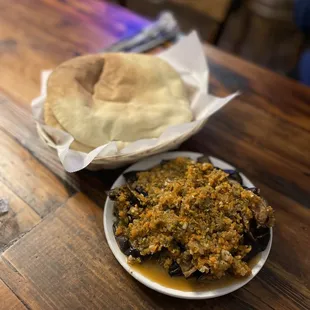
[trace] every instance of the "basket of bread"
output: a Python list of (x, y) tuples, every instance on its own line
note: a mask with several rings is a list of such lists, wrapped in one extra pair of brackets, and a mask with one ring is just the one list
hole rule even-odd
[(201, 44), (196, 33), (192, 33), (165, 51), (157, 55), (122, 53), (107, 53), (87, 55), (74, 58), (61, 64), (51, 72), (43, 72), (41, 96), (33, 100), (32, 109), (39, 136), (47, 145), (56, 151), (66, 171), (73, 172), (86, 168), (95, 170), (119, 167), (139, 160), (144, 157), (175, 148), (200, 130), (210, 116), (235, 97), (236, 93), (223, 99), (208, 95), (208, 68)]

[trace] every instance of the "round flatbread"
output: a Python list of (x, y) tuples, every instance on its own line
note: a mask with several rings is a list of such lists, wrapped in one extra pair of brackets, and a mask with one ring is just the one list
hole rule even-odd
[[(49, 103), (47, 102), (45, 102), (44, 107), (44, 118), (46, 125), (65, 131), (65, 129), (59, 124), (52, 111)], [(90, 147), (78, 142), (78, 141), (75, 140), (71, 143), (70, 148), (71, 149), (76, 150), (82, 152), (88, 153), (95, 148)]]
[(53, 114), (59, 124), (79, 142), (92, 147), (96, 147), (112, 141), (130, 142), (146, 138), (157, 138), (169, 126), (192, 121), (192, 115), (185, 87), (179, 75), (169, 64), (155, 56), (135, 54), (112, 53), (106, 54), (82, 56), (68, 61), (59, 66), (51, 75), (48, 81), (47, 101), (50, 105)]

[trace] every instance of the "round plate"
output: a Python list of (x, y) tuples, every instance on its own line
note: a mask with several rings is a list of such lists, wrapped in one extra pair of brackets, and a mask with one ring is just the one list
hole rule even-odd
[[(206, 291), (188, 292), (169, 288), (161, 285), (149, 279), (135, 270), (134, 271), (128, 263), (127, 265), (127, 258), (120, 250), (115, 238), (113, 231), (113, 224), (115, 220), (113, 213), (113, 201), (107, 198), (105, 205), (103, 218), (104, 224), (104, 228), (107, 241), (114, 255), (123, 268), (128, 272), (136, 279), (148, 287), (164, 294), (180, 298), (193, 299), (205, 299), (217, 297), (233, 292), (243, 286), (256, 276), (266, 261), (270, 251), (272, 242), (272, 229), (269, 243), (266, 249), (261, 254), (260, 260), (255, 265), (252, 269), (252, 274), (244, 279), (245, 280), (220, 288)], [(189, 152), (171, 152), (167, 153), (159, 154), (136, 163), (129, 167), (125, 172), (136, 170), (147, 170), (159, 164), (162, 160), (173, 159), (179, 157), (186, 157), (194, 160), (203, 155), (199, 153)], [(222, 169), (234, 169), (234, 167), (223, 161), (213, 157), (209, 157), (213, 165)], [(112, 188), (119, 187), (125, 184), (125, 180), (122, 174), (118, 178), (113, 185)], [(255, 187), (241, 172), (240, 174), (243, 180), (243, 184), (247, 187)]]

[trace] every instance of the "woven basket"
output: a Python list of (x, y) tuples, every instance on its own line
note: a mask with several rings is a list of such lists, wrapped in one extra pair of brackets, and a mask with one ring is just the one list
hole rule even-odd
[[(132, 154), (118, 155), (99, 157), (95, 158), (85, 169), (91, 170), (112, 169), (121, 167), (138, 161), (146, 157), (178, 148), (181, 144), (187, 140), (192, 136), (202, 129), (206, 122), (206, 121), (197, 124), (191, 131), (179, 136), (176, 139), (168, 141), (154, 147), (150, 148), (146, 150), (138, 151)], [(36, 126), (38, 134), (42, 141), (56, 152), (56, 146), (52, 139), (46, 134), (40, 124), (41, 123), (37, 123)]]

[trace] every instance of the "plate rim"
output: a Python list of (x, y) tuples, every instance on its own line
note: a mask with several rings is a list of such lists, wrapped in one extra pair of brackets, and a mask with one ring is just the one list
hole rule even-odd
[[(110, 232), (108, 229), (109, 224), (107, 218), (107, 213), (109, 208), (113, 207), (113, 202), (108, 196), (104, 204), (103, 216), (103, 222), (105, 237), (111, 251), (118, 262), (128, 273), (138, 281), (149, 288), (169, 296), (185, 299), (209, 299), (219, 297), (234, 292), (248, 283), (257, 275), (267, 261), (271, 249), (273, 238), (273, 229), (270, 227), (270, 239), (267, 248), (262, 252), (264, 254), (253, 268), (256, 271), (253, 273), (243, 281), (234, 284), (230, 286), (208, 291), (182, 291), (163, 286), (156, 282), (151, 280), (133, 269), (128, 263), (123, 261), (126, 257), (119, 248), (112, 229), (112, 239), (110, 236)], [(168, 152), (162, 153), (149, 157), (143, 159), (131, 165), (119, 175), (112, 185), (111, 188), (117, 187), (122, 180), (124, 173), (135, 169), (135, 166), (159, 160), (160, 161), (167, 156), (171, 159), (178, 157), (188, 157), (196, 159), (204, 154), (196, 152), (184, 151), (177, 151), (173, 152)], [(236, 167), (225, 161), (212, 156), (208, 156), (211, 160), (220, 162), (233, 168)], [(254, 185), (241, 171), (240, 173), (243, 179), (254, 186)], [(122, 260), (119, 256), (120, 256), (124, 259)], [(117, 247), (114, 246), (115, 243)]]

